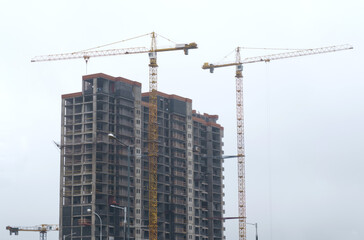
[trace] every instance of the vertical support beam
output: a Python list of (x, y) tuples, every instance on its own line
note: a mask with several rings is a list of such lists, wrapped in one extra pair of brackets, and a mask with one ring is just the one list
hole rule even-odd
[(208, 218), (208, 228), (212, 230), (208, 231), (209, 240), (213, 240), (214, 239), (213, 222), (213, 183), (212, 185), (213, 179), (213, 169), (214, 165), (213, 161), (214, 161), (213, 153), (212, 132), (212, 127), (207, 125), (206, 130), (206, 138), (205, 138), (207, 142), (207, 168), (206, 179), (208, 186), (208, 195), (207, 193), (208, 199), (208, 210), (207, 214)]
[(187, 134), (187, 217), (188, 215), (187, 222), (187, 230), (188, 236), (186, 236), (186, 239), (195, 239), (195, 233), (194, 222), (195, 218), (194, 199), (194, 175), (193, 152), (193, 132), (192, 109), (192, 102), (186, 102), (186, 112)]
[(64, 188), (64, 171), (65, 171), (64, 167), (64, 162), (65, 158), (64, 153), (64, 147), (65, 143), (64, 138), (65, 126), (64, 128), (65, 122), (65, 99), (62, 99), (61, 114), (62, 117), (61, 122), (61, 132), (60, 151), (60, 187), (59, 191), (60, 191), (59, 211), (59, 224), (60, 222), (59, 231), (59, 239), (62, 239), (63, 233), (63, 210), (64, 198), (63, 194)]
[[(142, 239), (142, 226), (141, 222), (142, 218), (142, 177), (141, 172), (142, 172), (141, 149), (142, 134), (141, 121), (142, 123), (141, 114), (142, 110), (141, 105), (141, 88), (133, 88), (135, 98), (134, 107), (134, 115), (135, 119), (134, 124), (135, 131), (134, 166), (134, 187), (135, 185), (134, 194), (134, 220), (135, 218), (134, 224), (135, 228), (134, 229), (134, 235), (135, 239)], [(130, 237), (130, 209), (128, 212), (128, 233)]]
[[(93, 94), (93, 98), (92, 102), (93, 106), (93, 120), (92, 125), (93, 123), (92, 132), (93, 136), (92, 137), (92, 145), (93, 143), (92, 152), (92, 203), (91, 210), (96, 213), (96, 160), (97, 138), (97, 87), (98, 89), (97, 82), (97, 78), (93, 78), (92, 81), (93, 89), (92, 87)], [(95, 214), (91, 214), (91, 240), (96, 240), (96, 219)]]
[(40, 240), (47, 240), (47, 232), (45, 231), (41, 231), (40, 234)]

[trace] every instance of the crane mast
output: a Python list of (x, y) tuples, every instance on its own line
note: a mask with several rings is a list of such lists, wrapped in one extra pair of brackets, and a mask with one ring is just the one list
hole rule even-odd
[[(236, 105), (237, 127), (237, 138), (238, 172), (238, 201), (239, 199), (238, 206), (238, 210), (240, 218), (239, 219), (239, 235), (242, 239), (246, 239), (246, 197), (245, 192), (246, 194), (245, 187), (245, 156), (244, 133), (244, 125), (243, 102), (243, 77), (242, 72), (243, 68), (242, 64), (238, 64), (240, 65), (236, 65), (236, 76), (235, 74), (236, 82)], [(236, 62), (240, 63), (241, 59), (240, 54), (240, 50), (238, 47), (236, 50)]]
[(158, 231), (157, 222), (158, 224), (157, 213), (157, 169), (158, 147), (158, 136), (157, 113), (157, 67), (158, 69), (157, 60), (157, 55), (155, 51), (156, 47), (156, 41), (155, 34), (153, 31), (152, 36), (151, 52), (150, 50), (149, 55), (150, 60), (149, 69), (149, 89), (150, 93), (149, 98), (149, 118), (148, 141), (149, 170), (149, 239), (157, 240)]
[(201, 69), (209, 69), (212, 74), (215, 68), (234, 66), (236, 67), (236, 104), (237, 126), (237, 142), (238, 164), (238, 188), (239, 228), (239, 240), (246, 240), (246, 202), (245, 179), (245, 157), (244, 134), (244, 125), (243, 102), (243, 77), (242, 73), (243, 69), (243, 64), (262, 62), (269, 62), (272, 60), (277, 60), (287, 58), (297, 57), (310, 55), (326, 53), (339, 51), (353, 49), (352, 45), (346, 44), (344, 45), (332, 46), (320, 48), (308, 49), (301, 50), (268, 55), (263, 56), (251, 57), (241, 60), (240, 53), (240, 47), (236, 47), (236, 53), (235, 62), (220, 64), (214, 64), (204, 63)]

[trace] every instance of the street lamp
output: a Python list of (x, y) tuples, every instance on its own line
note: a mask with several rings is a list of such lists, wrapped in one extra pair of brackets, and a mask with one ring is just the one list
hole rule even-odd
[[(113, 139), (117, 141), (120, 145), (127, 147), (127, 152), (128, 150), (127, 156), (127, 160), (128, 170), (127, 168), (128, 175), (127, 184), (128, 182), (127, 193), (127, 209), (131, 210), (130, 209), (130, 160), (131, 150), (131, 146), (124, 143), (119, 140), (114, 134), (110, 133), (109, 132), (108, 137)], [(130, 216), (129, 211), (124, 211), (127, 212), (127, 221), (128, 225), (127, 232), (127, 239), (131, 238), (130, 237), (130, 226), (129, 228)]]
[(236, 158), (241, 157), (245, 157), (245, 155), (241, 154), (237, 155), (227, 155), (220, 157), (223, 159)]
[(254, 225), (255, 226), (256, 234), (256, 240), (258, 240), (258, 233), (257, 228), (258, 226), (257, 225), (259, 224), (255, 223), (245, 223), (247, 224)]
[(93, 213), (94, 214), (99, 218), (100, 222), (100, 240), (102, 240), (102, 220), (100, 216), (98, 216), (100, 215), (90, 209), (87, 209), (88, 214), (89, 213)]
[(63, 240), (67, 239), (66, 238), (75, 234), (75, 232), (67, 235), (63, 235)]
[(124, 210), (124, 239), (127, 239), (125, 235), (126, 235), (126, 233), (125, 229), (127, 221), (126, 217), (128, 210), (127, 212), (127, 207), (122, 207), (115, 205), (110, 205), (110, 207), (116, 208)]

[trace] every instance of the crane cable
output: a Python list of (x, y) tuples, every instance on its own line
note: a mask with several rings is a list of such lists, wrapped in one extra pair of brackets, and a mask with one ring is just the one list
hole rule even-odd
[[(83, 50), (75, 52), (76, 53), (81, 52), (85, 52), (96, 49), (101, 48), (112, 45), (124, 42), (131, 40), (132, 40), (146, 36), (151, 34), (152, 33), (148, 33), (146, 34), (145, 34), (130, 38), (114, 42), (102, 45), (95, 47), (90, 48)], [(158, 35), (158, 36), (164, 38), (166, 40), (175, 44), (176, 42), (173, 41), (159, 34)]]
[(124, 42), (135, 39), (149, 35), (151, 33), (146, 33), (148, 34), (145, 34), (134, 37), (122, 40), (110, 43), (95, 47), (79, 51), (75, 52), (76, 53), (81, 52), (85, 52), (96, 49), (112, 45)]
[[(272, 50), (289, 51), (295, 51), (293, 50), (300, 51), (305, 50), (309, 50), (311, 49), (301, 48), (267, 48), (249, 47), (238, 47), (239, 49), (250, 50)], [(229, 56), (236, 52), (236, 48), (230, 52), (226, 55), (219, 61), (216, 62), (216, 64), (220, 64), (224, 63)]]
[(159, 34), (158, 35), (158, 36), (163, 38), (168, 41), (174, 43), (175, 44), (177, 43)]

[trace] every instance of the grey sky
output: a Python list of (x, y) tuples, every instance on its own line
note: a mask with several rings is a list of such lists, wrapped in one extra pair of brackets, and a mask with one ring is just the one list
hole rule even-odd
[[(274, 61), (268, 64), (263, 63), (249, 64), (244, 67), (244, 83), (247, 209), (248, 222), (258, 222), (261, 240), (364, 239), (363, 203), (364, 167), (364, 94), (363, 44), (364, 40), (364, 3), (359, 0), (338, 1), (334, 0), (220, 1), (209, 0), (187, 1), (21, 1), (0, 0), (0, 66), (1, 70), (0, 105), (1, 112), (0, 129), (0, 186), (1, 196), (0, 239), (13, 240), (38, 239), (38, 234), (20, 232), (19, 236), (10, 236), (5, 226), (31, 226), (44, 223), (58, 223), (59, 187), (59, 152), (51, 141), (60, 139), (61, 94), (81, 91), (81, 80), (86, 70), (84, 60), (30, 63), (31, 58), (38, 55), (72, 52), (148, 33), (154, 31), (178, 43), (197, 42), (199, 50), (191, 50), (188, 57), (179, 52), (158, 54), (158, 90), (191, 98), (197, 111), (220, 115), (219, 123), (225, 127), (224, 150), (227, 155), (236, 153), (235, 94), (234, 68), (216, 69), (214, 75), (201, 69), (203, 62), (218, 62), (238, 46), (254, 47), (309, 48), (348, 43), (354, 45), (354, 50)], [(109, 75), (125, 77), (142, 83), (144, 92), (148, 90), (148, 59), (146, 54), (90, 59), (88, 73), (102, 72)], [(237, 178), (236, 159), (225, 160), (225, 202), (226, 216), (237, 216)], [(227, 240), (238, 239), (238, 225), (236, 219), (225, 222)], [(128, 42), (115, 47), (130, 47), (149, 46), (151, 40), (147, 36), (141, 40)], [(242, 52), (242, 57), (265, 55), (272, 52), (247, 50)], [(248, 224), (248, 239), (254, 239), (254, 228)], [(171, 45), (165, 39), (158, 38), (158, 46)], [(49, 233), (48, 239), (57, 240), (57, 233)], [(225, 61), (233, 61), (235, 56), (231, 55)]]

